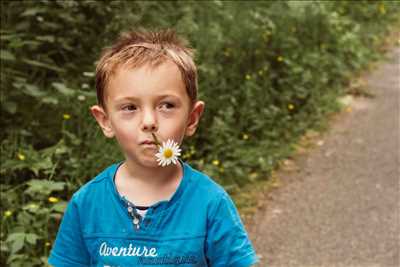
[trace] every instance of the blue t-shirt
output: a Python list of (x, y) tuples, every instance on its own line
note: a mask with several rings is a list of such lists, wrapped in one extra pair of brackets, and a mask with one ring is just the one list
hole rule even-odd
[(110, 166), (78, 190), (72, 197), (65, 212), (53, 247), (48, 262), (55, 267), (72, 266), (76, 267), (83, 266), (121, 267), (130, 266), (202, 266), (247, 267), (254, 264), (258, 261), (257, 257), (233, 202), (224, 189), (204, 174), (194, 169), (186, 163), (180, 161), (183, 167), (183, 177), (176, 191), (169, 201), (161, 201), (149, 207), (145, 216), (139, 223), (134, 224), (132, 216), (124, 199), (117, 192), (114, 181), (115, 173), (122, 162)]

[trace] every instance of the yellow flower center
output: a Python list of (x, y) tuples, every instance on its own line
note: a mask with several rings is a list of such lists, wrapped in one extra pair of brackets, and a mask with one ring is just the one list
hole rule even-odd
[(164, 154), (165, 159), (166, 158), (168, 158), (172, 157), (173, 153), (171, 149), (166, 149), (163, 154)]
[(54, 197), (50, 197), (49, 196), (48, 201), (52, 203), (56, 203), (60, 200), (58, 198)]
[(7, 210), (4, 215), (6, 217), (10, 217), (12, 214), (12, 212), (8, 210)]

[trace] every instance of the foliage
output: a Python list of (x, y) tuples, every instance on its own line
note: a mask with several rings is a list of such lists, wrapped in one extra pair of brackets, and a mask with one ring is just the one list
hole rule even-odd
[(336, 2), (268, 1), (264, 2), (238, 1), (203, 1), (199, 2), (153, 1), (116, 1), (105, 3), (98, 1), (39, 1), (1, 2), (1, 121), (1, 199), (2, 221), (0, 266), (41, 266), (45, 263), (66, 203), (74, 191), (108, 165), (123, 159), (116, 143), (103, 137), (89, 111), (89, 107), (96, 103), (93, 77), (95, 64), (103, 46), (107, 46), (121, 31), (142, 27), (149, 29), (172, 27), (188, 39), (197, 51), (196, 58), (199, 71), (200, 98), (206, 102), (206, 110), (196, 137), (186, 141), (183, 147), (185, 159), (220, 182), (232, 193), (257, 179), (264, 179), (279, 161), (291, 153), (293, 143), (305, 130), (318, 124), (325, 114), (337, 108), (335, 99), (352, 74), (377, 57), (374, 50), (400, 11), (398, 3), (381, 1)]

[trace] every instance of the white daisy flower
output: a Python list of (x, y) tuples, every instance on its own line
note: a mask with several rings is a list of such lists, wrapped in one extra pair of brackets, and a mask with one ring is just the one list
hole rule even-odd
[(181, 150), (179, 147), (178, 143), (177, 143), (172, 140), (168, 139), (167, 143), (163, 142), (162, 146), (159, 146), (159, 150), (156, 154), (157, 160), (158, 162), (162, 167), (170, 165), (172, 163), (177, 164), (178, 160), (178, 158), (181, 154)]

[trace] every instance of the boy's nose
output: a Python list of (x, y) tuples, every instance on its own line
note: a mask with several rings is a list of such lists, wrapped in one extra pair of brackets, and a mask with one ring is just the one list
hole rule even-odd
[(142, 126), (142, 130), (145, 131), (149, 131), (154, 132), (152, 131), (157, 131), (158, 128), (156, 119), (153, 113), (151, 112), (146, 112), (143, 117)]

